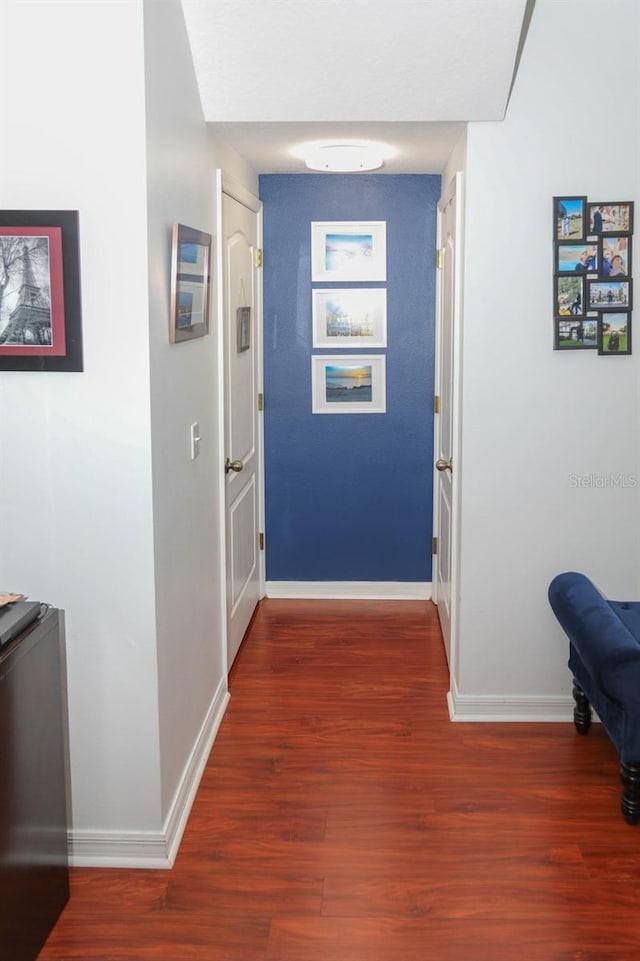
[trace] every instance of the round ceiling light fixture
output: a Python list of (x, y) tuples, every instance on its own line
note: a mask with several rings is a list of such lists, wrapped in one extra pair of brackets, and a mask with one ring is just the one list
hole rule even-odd
[(309, 169), (326, 172), (364, 172), (378, 169), (383, 166), (386, 157), (392, 155), (394, 151), (382, 144), (370, 142), (339, 141), (335, 142), (319, 142), (303, 144), (295, 150), (295, 154), (303, 159)]

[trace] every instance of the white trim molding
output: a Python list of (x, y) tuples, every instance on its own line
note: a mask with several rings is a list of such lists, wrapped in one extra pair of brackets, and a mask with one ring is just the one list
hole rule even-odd
[(178, 786), (162, 832), (100, 832), (70, 831), (69, 836), (69, 863), (75, 867), (96, 867), (170, 869), (173, 865), (204, 770), (220, 724), (230, 698), (224, 677), (220, 682), (185, 767)]
[(447, 695), (447, 702), (450, 720), (456, 722), (572, 722), (574, 702), (571, 696), (546, 696), (534, 697), (486, 695), (461, 695), (452, 679), (452, 686)]
[(432, 582), (364, 582), (348, 581), (330, 582), (306, 581), (302, 582), (286, 581), (267, 581), (265, 585), (265, 595), (269, 598), (292, 599), (360, 599), (389, 600), (430, 600), (432, 596)]

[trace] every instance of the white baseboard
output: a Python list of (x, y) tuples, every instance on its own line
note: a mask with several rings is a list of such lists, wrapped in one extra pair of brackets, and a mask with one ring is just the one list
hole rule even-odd
[(167, 852), (170, 865), (174, 862), (201, 779), (219, 727), (230, 699), (226, 677), (221, 679), (185, 768), (168, 815), (165, 822), (165, 836), (167, 840)]
[(574, 702), (571, 696), (543, 697), (503, 697), (492, 695), (478, 696), (460, 695), (454, 681), (447, 696), (450, 720), (456, 722), (572, 722)]
[(285, 581), (267, 581), (265, 585), (265, 593), (268, 598), (291, 599), (366, 599), (389, 600), (430, 600), (432, 596), (432, 582), (363, 582), (347, 581), (331, 582), (305, 581), (301, 582)]
[(229, 700), (226, 679), (222, 679), (213, 698), (178, 785), (162, 832), (150, 832), (128, 833), (71, 831), (69, 835), (69, 861), (73, 867), (99, 867), (168, 869), (172, 867), (215, 737)]
[(69, 836), (69, 862), (72, 867), (89, 867), (138, 868), (169, 869), (172, 865), (167, 855), (167, 846), (165, 834), (148, 832), (129, 833), (72, 831)]

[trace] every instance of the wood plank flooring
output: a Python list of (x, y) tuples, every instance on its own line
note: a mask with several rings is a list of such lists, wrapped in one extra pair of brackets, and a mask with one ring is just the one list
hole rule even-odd
[(496, 961), (632, 961), (640, 948), (640, 828), (629, 828), (619, 814), (618, 758), (599, 724), (585, 740), (568, 724), (451, 724), (446, 710), (447, 673), (435, 608), (428, 602), (263, 601), (231, 673), (231, 701), (212, 752), (173, 871), (73, 870), (71, 900), (38, 961)]

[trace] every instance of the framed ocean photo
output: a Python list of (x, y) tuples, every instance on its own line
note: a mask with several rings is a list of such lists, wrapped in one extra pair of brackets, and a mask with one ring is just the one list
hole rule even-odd
[(386, 413), (386, 368), (384, 355), (312, 355), (312, 413), (332, 414), (365, 413)]
[(386, 221), (373, 221), (359, 222), (311, 222), (311, 249), (312, 281), (337, 281), (341, 282), (364, 281), (386, 281)]

